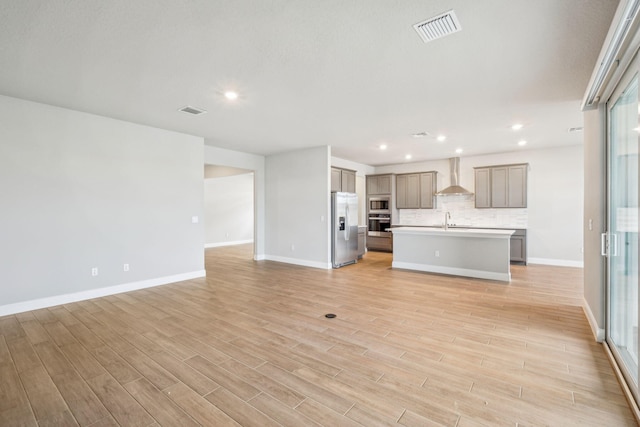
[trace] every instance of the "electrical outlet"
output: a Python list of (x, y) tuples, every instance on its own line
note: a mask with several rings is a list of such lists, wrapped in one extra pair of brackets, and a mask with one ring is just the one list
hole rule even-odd
[(92, 268), (91, 271), (91, 275), (94, 276), (98, 276), (98, 268), (96, 267), (97, 268)]
[(291, 251), (295, 251), (295, 247), (294, 244), (291, 244)]
[(227, 231), (225, 234), (226, 239), (227, 238), (229, 237), (229, 233)]
[(199, 220), (198, 216), (192, 216), (192, 222), (193, 224), (197, 224), (199, 221)]
[(129, 266), (130, 265), (125, 263), (123, 266), (123, 271), (128, 272), (130, 268)]
[(440, 255), (440, 254), (439, 250), (436, 250), (435, 253), (435, 257), (439, 257)]

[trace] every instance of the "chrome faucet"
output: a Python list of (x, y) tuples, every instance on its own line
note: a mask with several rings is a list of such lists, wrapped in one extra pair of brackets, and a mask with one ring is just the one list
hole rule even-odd
[(448, 222), (451, 218), (450, 212), (447, 211), (445, 214), (444, 225), (444, 229), (447, 230), (448, 230), (449, 225)]

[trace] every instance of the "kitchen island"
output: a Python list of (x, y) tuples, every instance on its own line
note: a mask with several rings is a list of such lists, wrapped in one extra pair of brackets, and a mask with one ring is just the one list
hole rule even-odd
[(515, 230), (489, 229), (434, 228), (416, 227), (398, 227), (389, 229), (393, 234), (393, 268), (406, 269), (445, 274), (504, 281), (509, 282), (511, 278), (510, 267), (510, 238)]

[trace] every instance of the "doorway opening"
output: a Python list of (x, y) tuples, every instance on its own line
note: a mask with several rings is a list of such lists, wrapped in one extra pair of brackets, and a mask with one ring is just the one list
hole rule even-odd
[(253, 258), (255, 251), (255, 194), (254, 171), (250, 170), (225, 166), (204, 164), (204, 221), (205, 249), (218, 247), (233, 246), (242, 257), (246, 253), (247, 258)]

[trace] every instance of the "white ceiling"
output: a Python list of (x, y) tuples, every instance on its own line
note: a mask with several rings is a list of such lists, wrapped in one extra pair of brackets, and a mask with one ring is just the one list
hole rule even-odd
[[(209, 145), (264, 155), (317, 145), (331, 145), (334, 156), (371, 165), (402, 163), (409, 152), (415, 161), (453, 157), (455, 148), (464, 148), (462, 156), (521, 149), (515, 143), (524, 137), (528, 149), (581, 143), (582, 135), (566, 129), (582, 125), (581, 100), (617, 4), (618, 0), (121, 0), (0, 0), (0, 93), (7, 95), (201, 136)], [(463, 30), (425, 45), (411, 25), (454, 8)], [(193, 117), (176, 110), (187, 105), (203, 108), (209, 113)], [(411, 134), (424, 131), (448, 136), (443, 144), (431, 137), (415, 139)], [(221, 94), (230, 88), (240, 93), (240, 99), (231, 104)], [(517, 134), (508, 127), (516, 121), (526, 125)], [(384, 142), (389, 148), (383, 152), (377, 147)]]

